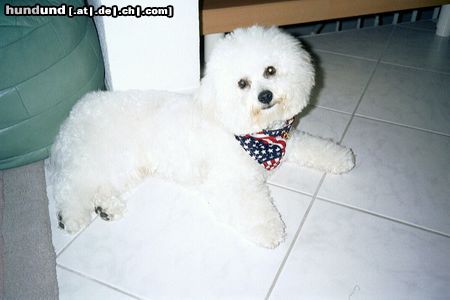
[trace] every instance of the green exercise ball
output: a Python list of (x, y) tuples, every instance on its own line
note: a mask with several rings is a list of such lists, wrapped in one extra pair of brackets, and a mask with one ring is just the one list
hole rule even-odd
[[(92, 19), (88, 17), (42, 16), (9, 16), (4, 13), (4, 5), (2, 5), (0, 15), (0, 169), (12, 168), (46, 158), (61, 124), (68, 115), (73, 105), (86, 93), (90, 91), (104, 89), (104, 65), (95, 25)], [(84, 5), (84, 1), (63, 1), (50, 0), (38, 2), (41, 6), (58, 5), (63, 3), (79, 6)], [(34, 6), (37, 1), (10, 1), (12, 6)]]

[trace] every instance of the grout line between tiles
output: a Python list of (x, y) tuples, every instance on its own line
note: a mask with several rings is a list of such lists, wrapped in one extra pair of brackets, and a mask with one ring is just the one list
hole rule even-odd
[[(423, 128), (411, 125), (399, 123), (392, 121), (387, 120), (378, 118), (373, 116), (371, 116), (355, 113), (355, 117), (361, 118), (387, 124), (406, 128), (420, 131), (447, 137), (450, 137), (450, 133), (447, 133), (434, 130), (430, 129)], [(313, 107), (322, 109), (330, 111), (336, 113), (348, 116), (352, 116), (352, 113), (347, 112), (338, 110), (336, 109), (318, 105), (312, 105)]]
[(133, 298), (139, 300), (143, 300), (143, 298), (141, 298), (135, 295), (129, 293), (118, 288), (107, 283), (101, 281), (92, 277), (86, 275), (82, 273), (69, 268), (59, 264), (57, 264), (57, 266), (66, 271), (70, 272), (79, 276), (87, 280), (92, 281), (98, 284), (100, 284), (115, 291)]
[[(271, 295), (289, 257), (300, 235), (300, 233), (304, 225), (317, 198), (320, 189), (326, 177), (326, 173), (324, 173), (316, 189), (309, 205), (297, 230), (283, 260), (280, 265), (265, 298), (267, 300)], [(355, 116), (357, 110), (364, 96), (380, 62), (386, 50), (389, 45), (395, 30), (395, 26), (389, 34), (389, 36), (386, 41), (383, 50), (376, 61), (376, 63), (360, 97), (351, 115), (350, 119), (345, 128), (343, 132), (339, 141), (339, 145), (342, 142)]]
[[(288, 249), (279, 267), (265, 298), (267, 300), (271, 295), (289, 257), (300, 235), (300, 233), (312, 208), (314, 204), (319, 191), (326, 177), (326, 173), (324, 173), (316, 189), (309, 205), (298, 228)], [(341, 143), (353, 119), (359, 105), (362, 100), (367, 89), (375, 72), (380, 60), (390, 41), (394, 30), (392, 30), (387, 40), (385, 47), (380, 55), (380, 56), (373, 69), (371, 74), (359, 99), (357, 104), (352, 113), (350, 119), (345, 128), (338, 143)]]
[(66, 244), (61, 250), (56, 253), (56, 258), (59, 258), (60, 255), (82, 234), (97, 218), (98, 216), (97, 214), (90, 222), (90, 223), (78, 232), (75, 237)]
[(342, 143), (343, 140), (352, 122), (361, 103), (370, 84), (376, 72), (378, 66), (391, 41), (393, 35), (395, 31), (395, 26), (392, 31), (390, 33), (385, 43), (383, 50), (379, 56), (379, 57), (366, 84), (360, 97), (351, 115), (351, 117), (344, 130), (340, 140), (338, 144)]
[[(328, 202), (333, 204), (354, 210), (371, 215), (377, 217), (381, 218), (417, 229), (445, 237), (450, 238), (450, 234), (446, 234), (446, 233), (429, 228), (425, 227), (412, 223), (399, 219), (395, 218), (368, 210), (363, 209), (356, 206), (354, 206), (344, 203), (329, 199), (320, 196), (316, 196), (317, 200)], [(313, 197), (313, 195), (285, 186), (277, 184), (271, 183), (267, 183), (270, 185), (286, 190), (306, 196)]]
[(425, 68), (421, 67), (412, 66), (396, 63), (381, 60), (379, 63), (392, 66), (401, 67), (414, 70), (423, 71), (440, 74), (443, 75), (450, 75), (450, 72), (436, 70), (434, 69)]
[(270, 297), (277, 282), (292, 251), (297, 241), (301, 231), (311, 210), (313, 206), (320, 188), (326, 176), (326, 172), (322, 176), (320, 181), (317, 187), (305, 213), (300, 224), (285, 255), (279, 267), (265, 298), (266, 300)]
[(369, 58), (355, 55), (347, 54), (338, 52), (334, 52), (334, 51), (317, 48), (317, 49), (314, 50), (317, 52), (321, 52), (330, 54), (337, 55), (350, 58), (367, 61), (370, 62), (377, 62), (377, 59), (373, 58)]
[(381, 122), (392, 125), (395, 125), (407, 128), (443, 136), (448, 137), (450, 136), (450, 134), (445, 133), (429, 129), (418, 127), (411, 125), (403, 124), (381, 119), (374, 117), (362, 115), (356, 113), (370, 84), (378, 66), (381, 64), (389, 65), (411, 69), (435, 73), (445, 75), (450, 75), (449, 72), (440, 71), (429, 69), (416, 67), (393, 63), (383, 61), (383, 56), (391, 41), (393, 35), (396, 28), (407, 28), (400, 26), (396, 25), (398, 26), (393, 26), (393, 28), (389, 35), (384, 48), (377, 61), (376, 60), (356, 56), (333, 52), (333, 51), (317, 49), (318, 52), (332, 53), (333, 54), (370, 61), (375, 61), (376, 64), (369, 79), (357, 104), (352, 113), (350, 113), (331, 108), (318, 105), (313, 105), (313, 106), (329, 110), (335, 112), (347, 115), (352, 115), (345, 129), (342, 137), (339, 143), (341, 143), (353, 120), (355, 116), (367, 119)]
[(410, 125), (398, 123), (391, 121), (386, 120), (377, 118), (375, 117), (358, 114), (355, 114), (355, 117), (357, 117), (370, 120), (388, 124), (416, 130), (441, 136), (450, 137), (450, 134), (445, 133), (429, 129), (427, 129)]
[(322, 197), (316, 196), (317, 200), (326, 202), (343, 207), (374, 216), (380, 218), (396, 223), (400, 224), (417, 229), (423, 231), (441, 236), (448, 238), (450, 238), (450, 234), (446, 234), (446, 233), (429, 228), (425, 227), (412, 223), (399, 219), (380, 214), (377, 213), (369, 210), (367, 210), (354, 206), (339, 202), (329, 199)]
[[(385, 61), (378, 59), (370, 58), (354, 55), (323, 49), (318, 48), (314, 51), (327, 53), (357, 59), (373, 62), (376, 62), (396, 66), (403, 67), (411, 69), (431, 72), (446, 75), (450, 75), (450, 72), (435, 70), (434, 69), (418, 67), (406, 65)], [(426, 30), (408, 27), (400, 25), (385, 25), (388, 26), (392, 26), (392, 30), (390, 34), (392, 35), (396, 28), (407, 29), (415, 30), (425, 32), (432, 32), (432, 30)], [(314, 37), (314, 35), (309, 35), (307, 36), (297, 36), (301, 39), (308, 37)], [(330, 33), (322, 34), (320, 35), (333, 34), (337, 32), (332, 32)], [(384, 53), (387, 47), (383, 51), (383, 55)], [(389, 42), (390, 42), (391, 37), (390, 35)]]
[[(345, 57), (350, 58), (367, 61), (370, 62), (375, 62), (378, 64), (382, 64), (395, 66), (415, 70), (430, 72), (438, 74), (446, 75), (450, 75), (450, 72), (442, 71), (429, 68), (418, 67), (396, 63), (391, 62), (378, 59), (373, 59), (360, 56), (347, 54), (343, 53), (335, 52), (333, 51), (318, 48), (314, 50), (317, 52), (321, 52)], [(384, 53), (385, 48), (382, 52)]]
[(311, 197), (314, 195), (306, 192), (301, 191), (285, 186), (275, 183), (268, 182), (266, 183), (272, 186), (276, 187), (293, 192), (306, 196)]
[[(374, 62), (379, 62), (382, 55), (381, 54), (379, 58), (370, 58), (354, 55), (344, 53), (336, 52), (329, 50), (317, 48), (315, 51), (323, 52), (353, 58)], [(360, 28), (362, 29), (354, 30), (355, 31), (361, 31), (378, 28), (384, 28), (391, 27), (391, 31), (388, 38), (387, 45), (389, 41), (390, 42), (392, 34), (395, 30), (396, 26), (391, 24), (386, 24), (388, 25), (383, 25), (376, 27)], [(317, 35), (308, 35), (306, 36), (298, 36), (296, 37), (301, 39), (310, 37), (314, 37)], [(336, 34), (336, 32), (329, 32), (331, 33), (319, 34), (322, 36), (332, 34)], [(383, 55), (385, 51), (387, 49), (386, 45), (382, 52)], [(347, 31), (351, 33), (351, 30)]]
[(362, 93), (360, 98), (357, 103), (345, 128), (344, 129), (344, 130), (339, 141), (338, 140), (338, 144), (341, 144), (347, 132), (355, 117), (356, 112), (360, 105), (371, 81), (376, 71), (376, 67), (378, 66), (378, 63), (377, 63), (372, 72)]
[[(356, 117), (374, 121), (387, 124), (406, 128), (420, 131), (447, 137), (450, 137), (450, 133), (447, 133), (419, 127), (411, 125), (399, 123), (392, 121), (387, 120), (378, 118), (373, 116), (371, 116), (355, 113), (354, 117)], [(336, 109), (318, 105), (311, 105), (314, 107), (330, 111), (336, 113), (348, 116), (352, 116), (352, 113), (347, 112), (338, 110)]]
[[(417, 27), (411, 26), (411, 24), (419, 23), (427, 21), (432, 21), (432, 19), (429, 20), (419, 21), (418, 22), (402, 23), (395, 25), (397, 26), (406, 29), (410, 29), (420, 31), (429, 32), (433, 32), (437, 29), (429, 29)], [(436, 23), (435, 24), (436, 26)]]
[(342, 114), (347, 116), (351, 116), (352, 114), (352, 113), (344, 111), (329, 107), (318, 105), (316, 105), (310, 104), (314, 107), (326, 110), (333, 112)]

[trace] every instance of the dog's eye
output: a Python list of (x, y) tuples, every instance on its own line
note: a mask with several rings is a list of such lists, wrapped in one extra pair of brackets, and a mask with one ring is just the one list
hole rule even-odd
[(243, 89), (249, 86), (250, 84), (248, 80), (244, 79), (240, 79), (238, 82), (238, 86), (242, 89)]
[(265, 70), (263, 76), (264, 74), (265, 79), (266, 78), (270, 77), (276, 74), (276, 70), (275, 67), (271, 66), (268, 66)]

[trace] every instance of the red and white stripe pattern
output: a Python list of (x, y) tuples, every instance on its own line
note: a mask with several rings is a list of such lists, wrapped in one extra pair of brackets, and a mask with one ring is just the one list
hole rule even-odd
[(283, 128), (272, 130), (264, 130), (257, 133), (240, 136), (235, 136), (245, 151), (268, 171), (272, 170), (280, 164), (281, 160), (285, 154), (286, 148), (286, 142), (288, 138), (288, 135), (294, 121), (293, 118), (285, 122)]

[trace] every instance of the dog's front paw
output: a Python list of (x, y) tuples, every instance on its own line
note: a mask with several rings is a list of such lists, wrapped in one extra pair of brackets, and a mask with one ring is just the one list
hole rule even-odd
[(281, 218), (278, 216), (268, 221), (260, 224), (259, 224), (251, 228), (246, 234), (248, 239), (257, 244), (263, 247), (272, 249), (277, 247), (280, 243), (284, 241), (285, 237), (285, 225)]
[(337, 146), (340, 147), (336, 154), (336, 159), (335, 161), (328, 171), (333, 174), (340, 174), (348, 172), (354, 168), (355, 164), (355, 156), (352, 150), (344, 147), (342, 146)]

